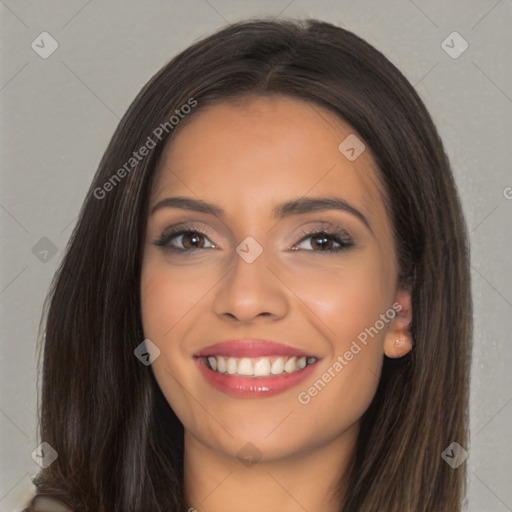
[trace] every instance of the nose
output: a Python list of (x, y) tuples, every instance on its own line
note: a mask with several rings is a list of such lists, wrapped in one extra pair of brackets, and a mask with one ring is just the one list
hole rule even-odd
[(284, 283), (277, 276), (276, 271), (270, 268), (264, 251), (257, 259), (250, 263), (246, 261), (236, 253), (233, 256), (232, 266), (224, 279), (220, 282), (215, 295), (213, 306), (215, 314), (226, 320), (237, 321), (241, 323), (252, 323), (256, 321), (274, 321), (284, 318), (289, 310), (289, 291)]

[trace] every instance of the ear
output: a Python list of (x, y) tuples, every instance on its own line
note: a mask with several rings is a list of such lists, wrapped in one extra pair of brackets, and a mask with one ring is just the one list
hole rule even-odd
[(384, 352), (387, 357), (392, 358), (398, 358), (403, 356), (410, 352), (412, 348), (412, 336), (410, 328), (412, 320), (411, 296), (410, 291), (402, 288), (397, 291), (393, 308), (397, 312), (394, 318), (391, 320), (389, 329), (384, 340)]

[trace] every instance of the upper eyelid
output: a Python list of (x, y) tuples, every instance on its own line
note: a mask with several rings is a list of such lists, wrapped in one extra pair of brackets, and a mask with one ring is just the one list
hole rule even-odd
[[(320, 232), (323, 229), (327, 229), (346, 233), (348, 236), (352, 236), (350, 232), (354, 230), (348, 229), (342, 224), (328, 220), (310, 220), (293, 229), (293, 231), (300, 230), (302, 227), (302, 231), (309, 231), (317, 228)], [(166, 227), (160, 230), (161, 233), (165, 233), (171, 231), (183, 230), (184, 231), (196, 229), (203, 232), (207, 232), (212, 229), (204, 221), (184, 220), (186, 221), (179, 222)], [(232, 229), (227, 228), (229, 234), (232, 234)], [(306, 228), (306, 226), (311, 226), (311, 228)], [(214, 228), (215, 232), (219, 229)]]
[(197, 232), (211, 239), (211, 236), (208, 232), (209, 230), (205, 228), (198, 225), (186, 223), (179, 223), (178, 225), (174, 225), (169, 227), (162, 230), (159, 236), (162, 237), (169, 235), (176, 236), (180, 236), (189, 232)]
[[(351, 231), (340, 224), (325, 220), (313, 220), (303, 224), (302, 225), (292, 230), (295, 231), (300, 230), (304, 232), (313, 232), (312, 230), (318, 229), (318, 231), (326, 230), (337, 231), (341, 233), (345, 233), (347, 236), (351, 236), (350, 231)], [(211, 228), (207, 226), (205, 227), (202, 226), (203, 222), (187, 221), (183, 221), (160, 230), (160, 232), (164, 234), (168, 232), (188, 231), (195, 230), (208, 234)], [(230, 234), (233, 232), (229, 229)], [(312, 227), (305, 227), (310, 226)]]

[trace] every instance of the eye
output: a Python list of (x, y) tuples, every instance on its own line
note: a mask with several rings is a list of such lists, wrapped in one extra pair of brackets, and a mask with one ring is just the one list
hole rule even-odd
[(207, 235), (200, 230), (196, 229), (181, 229), (168, 232), (164, 232), (154, 243), (158, 246), (162, 247), (167, 250), (179, 252), (188, 252), (200, 249), (216, 248), (215, 244), (205, 245), (207, 240), (209, 241)]
[[(298, 244), (291, 249), (294, 250), (303, 250), (310, 252), (338, 253), (353, 246), (353, 241), (346, 231), (338, 229), (334, 230), (317, 230), (313, 231), (308, 231), (301, 234), (301, 238)], [(201, 249), (213, 249), (218, 247), (211, 242), (207, 235), (201, 229), (193, 228), (181, 229), (178, 228), (164, 233), (153, 243), (167, 251), (179, 252), (183, 253), (188, 252), (194, 252)]]
[(347, 232), (343, 231), (334, 231), (334, 232), (322, 230), (304, 233), (303, 232), (301, 240), (298, 245), (293, 248), (295, 249), (306, 242), (313, 249), (305, 249), (311, 252), (317, 252), (338, 253), (353, 246), (354, 244)]

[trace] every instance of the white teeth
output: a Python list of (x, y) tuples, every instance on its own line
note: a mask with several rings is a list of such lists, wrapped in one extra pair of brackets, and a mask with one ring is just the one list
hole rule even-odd
[(296, 369), (296, 362), (297, 358), (295, 357), (293, 357), (287, 361), (284, 367), (285, 372), (290, 373), (294, 372)]
[[(217, 360), (217, 371), (221, 373), (226, 373), (227, 369), (224, 357), (223, 356), (219, 356), (216, 358), (212, 358)], [(213, 368), (212, 368), (212, 369), (216, 370)]]
[(302, 370), (308, 365), (316, 362), (317, 358), (303, 356), (299, 357), (275, 356), (252, 358), (245, 357), (241, 358), (218, 356), (208, 356), (206, 359), (209, 367), (214, 371), (221, 373), (227, 373), (231, 375), (235, 375), (262, 377), (264, 376), (290, 374)]
[(254, 375), (257, 376), (268, 376), (270, 373), (271, 368), (269, 359), (267, 358), (262, 358), (254, 364)]
[(285, 364), (284, 363), (284, 358), (280, 357), (276, 359), (272, 365), (271, 369), (271, 373), (274, 375), (282, 374), (283, 373)]
[(231, 357), (228, 359), (227, 366), (227, 373), (231, 374), (235, 374), (237, 370), (237, 363), (235, 358)]
[(242, 358), (239, 363), (237, 369), (237, 373), (240, 375), (244, 375), (249, 376), (253, 375), (253, 365), (252, 361), (248, 358)]

